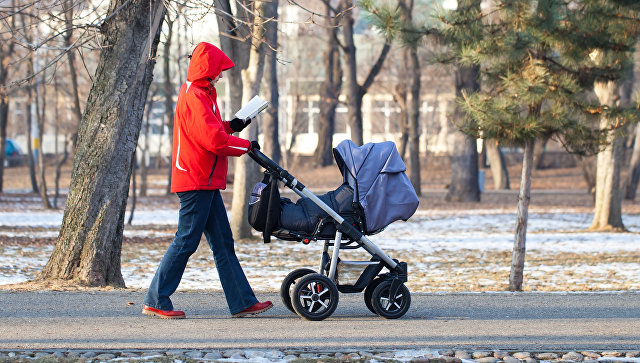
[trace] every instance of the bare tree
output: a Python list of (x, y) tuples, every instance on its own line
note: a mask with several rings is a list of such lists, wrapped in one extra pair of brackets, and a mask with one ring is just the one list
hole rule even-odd
[[(163, 72), (164, 78), (163, 82), (165, 114), (164, 115), (165, 122), (168, 127), (168, 133), (171, 141), (172, 141), (174, 117), (174, 102), (173, 98), (174, 94), (174, 86), (172, 81), (170, 64), (171, 60), (170, 55), (173, 37), (173, 29), (175, 20), (171, 16), (170, 12), (167, 12), (165, 22), (167, 26), (167, 34), (163, 49)], [(169, 159), (169, 166), (167, 172), (167, 181), (166, 194), (170, 194), (172, 172), (171, 161)], [(157, 155), (160, 156), (160, 150)]]
[(265, 24), (266, 45), (268, 49), (266, 51), (266, 59), (265, 82), (270, 106), (267, 110), (263, 118), (262, 127), (264, 138), (264, 151), (273, 160), (278, 164), (281, 159), (281, 149), (279, 141), (279, 120), (278, 116), (279, 110), (279, 96), (277, 71), (278, 39), (278, 0), (264, 3), (264, 17), (271, 20)]
[(338, 36), (338, 28), (340, 20), (338, 16), (341, 10), (340, 8), (334, 9), (329, 1), (325, 1), (326, 15), (326, 30), (327, 38), (326, 49), (323, 55), (324, 67), (324, 77), (322, 85), (320, 88), (320, 103), (319, 107), (320, 111), (318, 119), (318, 142), (313, 157), (313, 164), (320, 167), (331, 165), (333, 161), (332, 149), (333, 143), (333, 136), (335, 128), (336, 109), (339, 103), (339, 98), (342, 85), (342, 68), (340, 62), (340, 56)]
[[(7, 84), (9, 73), (9, 69), (12, 61), (15, 44), (10, 37), (10, 34), (5, 27), (15, 28), (16, 18), (12, 17), (7, 21), (1, 22), (0, 43), (0, 193), (3, 192), (3, 181), (5, 156), (4, 149), (6, 143), (9, 105), (9, 94), (7, 88)], [(12, 0), (12, 6), (15, 6), (15, 0)]]
[(112, 0), (109, 5), (108, 14), (101, 27), (104, 43), (111, 46), (102, 48), (93, 84), (79, 131), (78, 142), (74, 159), (69, 195), (60, 232), (52, 255), (39, 276), (40, 281), (66, 280), (91, 286), (124, 286), (120, 265), (122, 237), (131, 170), (137, 141), (140, 130), (145, 99), (151, 81), (155, 56), (165, 9), (162, 1)]
[(363, 139), (362, 101), (364, 96), (368, 91), (379, 73), (391, 47), (390, 41), (385, 42), (376, 61), (362, 84), (358, 83), (358, 68), (356, 60), (356, 48), (354, 38), (354, 25), (355, 21), (353, 16), (354, 4), (352, 0), (341, 0), (340, 5), (341, 9), (344, 9), (342, 19), (342, 27), (343, 37), (342, 46), (344, 59), (346, 91), (348, 111), (348, 120), (351, 131), (351, 139), (357, 145), (363, 145)]

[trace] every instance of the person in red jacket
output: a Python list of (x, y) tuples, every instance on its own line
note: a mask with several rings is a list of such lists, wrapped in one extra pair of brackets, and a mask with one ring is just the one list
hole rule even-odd
[(234, 318), (263, 312), (273, 306), (270, 301), (258, 302), (235, 254), (234, 243), (226, 210), (219, 191), (225, 189), (229, 156), (241, 156), (253, 148), (259, 149), (258, 143), (233, 136), (232, 132), (239, 132), (250, 123), (236, 118), (230, 121), (223, 121), (217, 102), (215, 84), (222, 76), (222, 72), (233, 67), (234, 63), (216, 46), (203, 42), (197, 45), (192, 53), (187, 75), (187, 82), (181, 86), (175, 111), (173, 143), (171, 192), (176, 193), (180, 200), (178, 228), (173, 241), (166, 252), (154, 276), (144, 300), (143, 314), (165, 318), (185, 318), (185, 312), (174, 310), (170, 297), (178, 286), (190, 256), (197, 250), (203, 232), (211, 248), (230, 312)]

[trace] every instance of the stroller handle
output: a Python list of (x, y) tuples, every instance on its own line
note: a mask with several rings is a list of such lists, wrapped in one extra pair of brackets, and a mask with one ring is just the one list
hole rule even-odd
[(289, 173), (272, 160), (258, 149), (251, 149), (247, 154), (257, 163), (266, 170), (270, 173), (274, 175), (287, 186), (293, 189), (294, 188), (301, 191), (306, 187), (298, 181)]

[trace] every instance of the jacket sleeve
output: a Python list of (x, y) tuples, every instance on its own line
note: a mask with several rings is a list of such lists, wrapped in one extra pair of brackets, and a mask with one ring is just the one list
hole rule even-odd
[(210, 99), (206, 95), (199, 92), (188, 92), (186, 101), (190, 112), (190, 134), (203, 148), (222, 156), (239, 156), (248, 152), (251, 146), (250, 141), (233, 136), (226, 130), (231, 130), (227, 122), (223, 122), (217, 118), (212, 109), (213, 105)]

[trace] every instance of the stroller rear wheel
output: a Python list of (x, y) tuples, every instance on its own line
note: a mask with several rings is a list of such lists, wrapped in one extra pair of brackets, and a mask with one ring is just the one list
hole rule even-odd
[(372, 293), (371, 304), (378, 315), (388, 319), (394, 319), (402, 317), (408, 310), (411, 302), (410, 293), (407, 287), (403, 284), (400, 285), (394, 298), (394, 302), (391, 302), (390, 295), (390, 290), (392, 282), (389, 279), (379, 284)]
[(339, 299), (339, 292), (334, 282), (324, 275), (313, 273), (300, 278), (295, 284), (291, 297), (291, 301), (294, 309), (297, 314), (305, 319), (314, 321), (323, 320), (331, 315), (337, 307)]
[(372, 313), (377, 314), (377, 313), (373, 307), (372, 302), (372, 298), (373, 292), (378, 285), (384, 281), (384, 279), (380, 277), (377, 277), (372, 280), (369, 283), (366, 288), (364, 292), (364, 299), (366, 307), (372, 312)]
[(315, 271), (311, 269), (307, 268), (301, 268), (292, 271), (286, 276), (281, 285), (280, 292), (280, 296), (283, 303), (287, 309), (294, 313), (296, 313), (292, 305), (291, 294), (291, 289), (297, 280), (306, 275), (315, 273)]

